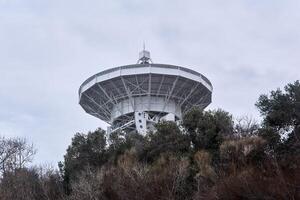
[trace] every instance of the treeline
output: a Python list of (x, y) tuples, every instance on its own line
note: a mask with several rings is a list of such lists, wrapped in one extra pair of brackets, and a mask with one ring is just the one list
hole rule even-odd
[[(222, 110), (208, 111), (202, 111), (195, 109), (185, 115), (181, 125), (170, 122), (163, 122), (157, 125), (155, 132), (150, 132), (145, 136), (135, 133), (127, 133), (119, 132), (108, 135), (101, 129), (85, 134), (81, 133), (75, 134), (62, 162), (59, 163), (59, 171), (42, 168), (29, 168), (25, 165), (30, 159), (22, 165), (17, 164), (11, 165), (7, 161), (1, 173), (0, 188), (0, 200), (22, 199), (88, 200), (117, 200), (164, 199), (168, 200), (233, 199), (300, 199), (300, 83), (297, 81), (292, 84), (288, 84), (283, 91), (279, 89), (273, 91), (268, 95), (261, 95), (256, 104), (262, 115), (263, 119), (262, 123), (257, 123), (252, 119), (247, 117), (236, 120), (228, 113)], [(32, 146), (25, 145), (26, 149)]]

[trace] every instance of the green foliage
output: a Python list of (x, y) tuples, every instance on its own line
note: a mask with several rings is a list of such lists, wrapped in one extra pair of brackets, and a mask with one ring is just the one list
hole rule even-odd
[(284, 88), (285, 92), (279, 89), (275, 91), (271, 91), (270, 95), (261, 95), (256, 105), (259, 109), (261, 113), (264, 117), (264, 122), (266, 126), (276, 127), (277, 129), (284, 128), (289, 128), (289, 126), (299, 126), (300, 122), (300, 82), (297, 81), (293, 84), (289, 84)]
[(60, 163), (59, 166), (65, 181), (65, 185), (67, 192), (70, 192), (70, 188), (68, 186), (71, 181), (76, 179), (79, 173), (83, 170), (88, 167), (98, 167), (102, 165), (107, 161), (107, 157), (106, 152), (107, 152), (105, 131), (101, 130), (102, 129), (98, 129), (94, 132), (90, 132), (87, 134), (82, 134), (78, 133), (73, 137), (71, 145), (68, 147), (66, 155), (64, 157), (64, 163)]
[(156, 125), (156, 132), (152, 132), (148, 133), (147, 137), (144, 144), (144, 153), (141, 155), (143, 160), (152, 161), (153, 161), (163, 153), (169, 153), (182, 154), (188, 152), (190, 148), (190, 144), (188, 136), (184, 134), (183, 133), (176, 124), (177, 123), (165, 121)]
[(201, 149), (205, 149), (214, 153), (218, 150), (220, 145), (225, 138), (232, 136), (233, 132), (233, 123), (232, 116), (227, 112), (222, 110), (210, 111), (206, 111), (202, 112), (201, 110), (194, 109), (185, 115), (183, 119), (183, 125), (187, 132), (195, 150), (196, 151)]
[(129, 133), (119, 132), (115, 132), (109, 135), (109, 143), (108, 154), (109, 160), (115, 163), (120, 155), (122, 155), (125, 151), (131, 149), (132, 147), (136, 147), (135, 148), (138, 153), (140, 153), (142, 152), (145, 140), (145, 139), (142, 135), (135, 132)]
[[(271, 91), (270, 95), (261, 95), (256, 105), (259, 109), (261, 113), (264, 118), (263, 124), (263, 128), (260, 133), (269, 143), (271, 148), (276, 151), (280, 154), (296, 154), (300, 153), (300, 81), (296, 81), (292, 84), (288, 84), (284, 89), (284, 93), (282, 90), (278, 89), (274, 91)], [(283, 140), (279, 140), (280, 136), (284, 138)]]
[(258, 135), (265, 139), (266, 140), (268, 145), (271, 151), (272, 150), (278, 150), (280, 148), (281, 144), (281, 139), (280, 134), (277, 133), (276, 129), (275, 129), (271, 127), (264, 127), (260, 129), (259, 130)]

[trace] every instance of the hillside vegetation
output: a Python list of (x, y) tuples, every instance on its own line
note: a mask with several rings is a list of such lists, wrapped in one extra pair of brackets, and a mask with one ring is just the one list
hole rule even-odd
[[(261, 95), (256, 104), (264, 119), (260, 124), (250, 117), (235, 119), (227, 112), (222, 110), (204, 111), (195, 109), (186, 114), (180, 126), (172, 122), (162, 122), (156, 126), (157, 132), (150, 132), (145, 136), (135, 133), (114, 133), (108, 136), (103, 130), (99, 129), (92, 132), (75, 134), (67, 150), (63, 161), (59, 163), (59, 171), (53, 170), (46, 167), (27, 167), (35, 151), (32, 146), (23, 141), (23, 148), (15, 148), (22, 144), (13, 145), (14, 139), (3, 138), (0, 142), (0, 168), (1, 172), (0, 189), (0, 200), (20, 199), (25, 200), (120, 200), (160, 200), (243, 199), (300, 199), (300, 81), (288, 85), (282, 90), (278, 89), (267, 95)], [(28, 159), (15, 159), (24, 157)]]

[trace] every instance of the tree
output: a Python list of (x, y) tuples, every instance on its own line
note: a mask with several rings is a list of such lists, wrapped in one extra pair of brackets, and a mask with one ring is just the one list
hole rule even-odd
[(64, 162), (59, 163), (60, 170), (64, 179), (65, 187), (67, 193), (70, 192), (70, 182), (76, 179), (82, 170), (86, 168), (94, 168), (99, 167), (104, 164), (107, 160), (107, 152), (105, 131), (101, 129), (97, 129), (96, 131), (85, 134), (77, 133), (72, 139), (72, 144), (68, 147), (66, 155), (64, 157)]
[(37, 166), (33, 166), (29, 168), (26, 168), (27, 170), (35, 172), (38, 176), (39, 187), (41, 187), (41, 192), (46, 200), (53, 200), (51, 199), (60, 200), (65, 199), (65, 192), (63, 186), (63, 180), (61, 176), (60, 175), (59, 171), (50, 164), (44, 164)]
[(52, 199), (59, 200), (63, 200), (65, 196), (63, 190), (62, 183), (60, 179), (59, 175), (55, 170), (46, 168), (40, 168), (33, 167), (27, 168), (17, 169), (14, 171), (5, 172), (0, 180), (0, 199), (3, 200), (54, 200)]
[(115, 163), (120, 155), (122, 155), (127, 150), (129, 150), (134, 147), (137, 153), (138, 154), (142, 154), (145, 138), (144, 136), (136, 132), (128, 132), (130, 133), (122, 132), (114, 132), (109, 135), (109, 141), (108, 154), (109, 160)]
[[(260, 111), (261, 115), (264, 117), (263, 122), (262, 136), (266, 136), (265, 137), (273, 148), (282, 152), (287, 152), (295, 154), (300, 154), (300, 82), (296, 80), (293, 84), (289, 84), (284, 87), (284, 92), (280, 89), (275, 90), (270, 92), (270, 95), (262, 95), (260, 96), (256, 105)], [(283, 138), (283, 141), (278, 140), (278, 138)]]
[(270, 95), (262, 95), (260, 96), (256, 105), (260, 111), (260, 112), (264, 118), (264, 124), (267, 126), (276, 127), (278, 130), (283, 129), (287, 130), (291, 128), (294, 130), (299, 127), (300, 123), (300, 82), (296, 80), (293, 84), (289, 84), (284, 88), (285, 92), (280, 89), (274, 90), (276, 91), (271, 91)]
[(18, 200), (20, 199), (29, 200), (33, 200), (44, 199), (41, 186), (39, 183), (39, 177), (35, 170), (31, 169), (24, 168), (22, 169), (18, 169), (12, 172), (5, 172), (2, 179), (1, 180), (0, 191), (1, 199), (6, 200), (14, 199)]
[(240, 137), (246, 137), (255, 135), (258, 133), (259, 125), (257, 121), (252, 117), (248, 116), (241, 116), (243, 117), (236, 118), (234, 128), (235, 136)]
[(33, 144), (29, 144), (26, 139), (22, 138), (6, 138), (2, 137), (1, 139), (0, 137), (0, 169), (2, 173), (4, 173), (8, 171), (15, 171), (13, 170), (24, 168), (28, 163), (32, 162), (33, 157), (36, 153), (36, 149), (34, 148)]
[(195, 109), (185, 115), (183, 119), (183, 126), (187, 132), (190, 138), (193, 145), (195, 151), (202, 150), (200, 149), (205, 149), (209, 151), (214, 154), (218, 150), (220, 145), (224, 139), (233, 136), (233, 123), (232, 116), (227, 112), (222, 110), (210, 111), (203, 111)]
[(143, 154), (141, 159), (149, 161), (153, 161), (163, 153), (173, 153), (182, 154), (188, 152), (190, 148), (190, 143), (188, 138), (179, 128), (174, 122), (172, 122), (164, 121), (156, 125), (156, 132), (151, 132), (146, 136), (146, 140), (144, 144), (144, 154)]

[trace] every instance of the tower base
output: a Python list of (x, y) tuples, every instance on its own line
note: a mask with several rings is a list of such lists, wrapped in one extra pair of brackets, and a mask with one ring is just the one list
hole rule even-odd
[(155, 124), (162, 121), (178, 121), (173, 113), (152, 113), (145, 111), (137, 111), (133, 113), (133, 117), (128, 121), (122, 125), (118, 124), (108, 127), (107, 132), (109, 134), (118, 131), (123, 131), (128, 132), (136, 130), (139, 133), (144, 135), (148, 132), (151, 131), (155, 131)]

